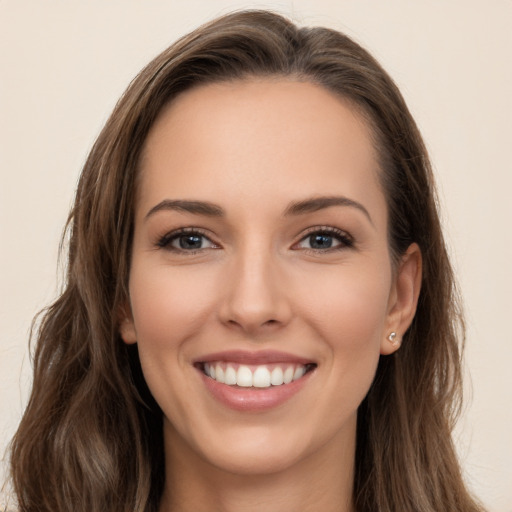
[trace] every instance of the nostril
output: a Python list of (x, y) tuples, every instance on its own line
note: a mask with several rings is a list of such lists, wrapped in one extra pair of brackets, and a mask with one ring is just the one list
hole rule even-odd
[[(262, 322), (260, 324), (254, 323), (253, 327), (271, 327), (279, 324), (280, 322), (279, 321), (274, 319), (270, 319)], [(247, 322), (239, 321), (232, 319), (228, 320), (229, 325), (240, 327), (244, 328), (244, 326), (247, 327), (249, 323)]]

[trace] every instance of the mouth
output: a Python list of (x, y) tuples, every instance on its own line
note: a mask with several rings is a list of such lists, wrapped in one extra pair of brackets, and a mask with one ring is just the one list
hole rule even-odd
[(207, 362), (198, 362), (195, 365), (203, 374), (221, 384), (237, 388), (248, 388), (267, 389), (273, 387), (283, 386), (302, 379), (306, 374), (314, 370), (318, 366), (314, 363), (300, 363), (292, 362), (257, 364), (242, 364), (237, 362), (220, 360), (211, 360)]
[(258, 413), (272, 410), (287, 403), (312, 381), (312, 377), (318, 364), (310, 359), (283, 352), (268, 350), (253, 352), (241, 350), (233, 350), (207, 354), (198, 358), (193, 363), (210, 395), (219, 403), (231, 409), (246, 413)]

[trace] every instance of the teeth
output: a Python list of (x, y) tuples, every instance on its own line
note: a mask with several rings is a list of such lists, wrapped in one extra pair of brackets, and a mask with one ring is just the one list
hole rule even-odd
[(225, 374), (223, 369), (220, 364), (217, 364), (215, 370), (215, 380), (219, 381), (217, 382), (225, 383)]
[(286, 384), (290, 383), (293, 379), (294, 372), (294, 368), (290, 366), (291, 367), (286, 368), (286, 369), (284, 372), (283, 380), (284, 384)]
[(278, 367), (277, 367), (272, 371), (270, 380), (271, 384), (275, 386), (278, 385), (282, 385), (284, 382), (283, 372), (282, 368)]
[(294, 374), (293, 375), (293, 380), (296, 380), (302, 377), (305, 373), (305, 368), (302, 366), (298, 366), (295, 370)]
[(228, 365), (225, 372), (225, 381), (224, 383), (228, 385), (236, 385), (237, 383), (237, 373), (233, 367), (229, 365)]
[(265, 388), (271, 386), (271, 376), (270, 372), (266, 366), (259, 366), (255, 371), (252, 377), (253, 381), (253, 387)]
[(253, 383), (253, 376), (251, 371), (249, 367), (241, 365), (238, 369), (237, 374), (237, 385), (243, 387), (252, 387)]
[(272, 365), (272, 369), (265, 365), (250, 366), (244, 365), (234, 365), (229, 363), (215, 362), (215, 363), (204, 363), (204, 373), (218, 382), (233, 386), (246, 387), (267, 388), (271, 386), (279, 386), (299, 379), (305, 375), (306, 371), (306, 366), (302, 365)]

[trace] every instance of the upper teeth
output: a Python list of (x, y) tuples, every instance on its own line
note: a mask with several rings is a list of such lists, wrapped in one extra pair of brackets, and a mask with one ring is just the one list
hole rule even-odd
[(250, 387), (267, 388), (271, 386), (278, 386), (283, 384), (287, 384), (300, 378), (306, 373), (306, 366), (299, 364), (279, 364), (246, 366), (248, 365), (237, 365), (229, 363), (216, 362), (204, 363), (204, 373), (208, 375), (218, 382), (229, 385), (236, 385), (242, 387)]

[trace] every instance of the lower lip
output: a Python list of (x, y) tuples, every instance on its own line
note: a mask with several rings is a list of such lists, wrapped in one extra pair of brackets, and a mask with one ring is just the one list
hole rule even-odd
[(308, 381), (314, 370), (308, 372), (301, 378), (288, 384), (284, 384), (279, 386), (271, 386), (267, 388), (246, 388), (226, 385), (218, 382), (205, 374), (199, 370), (204, 383), (209, 391), (218, 401), (232, 409), (245, 412), (260, 411), (274, 408), (284, 403), (300, 391)]

